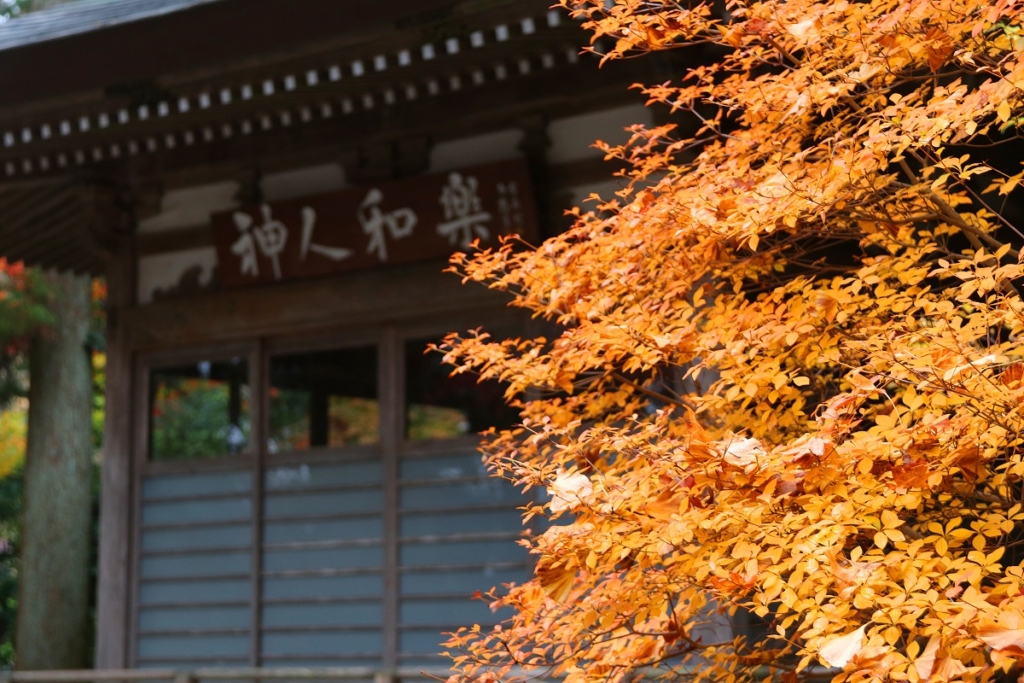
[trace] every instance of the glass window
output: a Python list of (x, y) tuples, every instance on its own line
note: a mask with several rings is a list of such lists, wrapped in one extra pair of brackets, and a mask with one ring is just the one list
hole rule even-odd
[(379, 413), (377, 379), (377, 351), (374, 346), (275, 356), (270, 361), (270, 402), (268, 451), (272, 453), (321, 446), (333, 447), (356, 444), (371, 444), (379, 442)]
[(405, 410), (406, 438), (412, 440), (425, 440), (451, 438), (463, 435), (479, 433), (491, 427), (507, 428), (519, 422), (518, 411), (508, 406), (504, 398), (504, 387), (496, 382), (478, 382), (477, 376), (465, 373), (450, 377), (451, 367), (442, 363), (442, 354), (434, 352), (425, 353), (428, 344), (438, 342), (438, 339), (417, 339), (407, 341), (404, 348), (405, 362), (406, 401)]
[(239, 453), (248, 447), (250, 427), (250, 391), (247, 359), (237, 357), (229, 360), (212, 361), (206, 360), (191, 364), (153, 369), (150, 373), (150, 435), (149, 452), (151, 460), (210, 458)]

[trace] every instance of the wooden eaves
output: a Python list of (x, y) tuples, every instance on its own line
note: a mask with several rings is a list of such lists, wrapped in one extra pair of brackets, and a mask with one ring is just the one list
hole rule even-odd
[[(22, 35), (33, 14), (0, 26), (0, 54), (6, 66), (0, 78), (0, 255), (41, 266), (100, 273), (110, 252), (134, 237), (136, 221), (155, 211), (163, 191), (178, 186), (233, 179), (320, 163), (341, 162), (352, 177), (374, 173), (374, 158), (387, 155), (387, 166), (414, 170), (430, 143), (503, 128), (535, 125), (550, 117), (635, 98), (625, 88), (635, 80), (653, 81), (650, 63), (625, 62), (597, 70), (594, 58), (579, 55), (587, 35), (546, 0), (492, 0), (484, 3), (435, 0), (371, 3), (358, 0), (118, 0), (88, 6), (106, 8), (108, 21), (97, 28), (31, 40), (5, 34), (16, 27)], [(588, 176), (586, 169), (555, 169), (554, 176)], [(70, 18), (90, 25), (83, 8)], [(122, 12), (120, 21), (108, 20), (112, 5)], [(206, 241), (195, 229), (183, 239)], [(75, 3), (48, 12), (72, 12)], [(156, 4), (166, 11), (145, 13)]]

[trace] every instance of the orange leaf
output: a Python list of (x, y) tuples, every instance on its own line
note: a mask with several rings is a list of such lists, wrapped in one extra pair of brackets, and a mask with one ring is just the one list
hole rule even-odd
[(576, 573), (575, 570), (570, 569), (563, 565), (555, 567), (542, 567), (538, 566), (535, 572), (538, 580), (547, 595), (558, 602), (565, 602), (572, 590)]
[(1000, 381), (1005, 385), (1011, 387), (1015, 387), (1019, 386), (1022, 379), (1024, 379), (1024, 364), (1017, 362), (1007, 366), (1000, 375)]

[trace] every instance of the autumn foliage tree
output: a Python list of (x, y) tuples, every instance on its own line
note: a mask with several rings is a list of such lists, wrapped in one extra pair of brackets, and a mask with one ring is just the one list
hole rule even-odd
[[(513, 607), (516, 615), (494, 630), (477, 627), (456, 633), (449, 644), (460, 678), (515, 680), (545, 674), (573, 681), (798, 679), (823, 674), (836, 680), (983, 681), (1024, 671), (1024, 275), (1021, 191), (1024, 113), (1024, 3), (1014, 0), (730, 0), (725, 7), (665, 0), (562, 0), (614, 60), (666, 48), (690, 50), (694, 66), (671, 82), (643, 87), (652, 105), (671, 108), (680, 124), (634, 129), (631, 143), (605, 152), (627, 163), (627, 189), (536, 249), (514, 244), (455, 260), (463, 277), (511, 294), (513, 303), (554, 324), (549, 338), (494, 340), (481, 333), (450, 337), (443, 349), (457, 370), (503, 380), (523, 407), (523, 427), (492, 437), (486, 455), (495, 472), (550, 495), (526, 514), (552, 520), (547, 530), (526, 539), (536, 559), (535, 579), (495, 593), (495, 607)], [(763, 620), (761, 635), (726, 635), (714, 625), (731, 614)]]

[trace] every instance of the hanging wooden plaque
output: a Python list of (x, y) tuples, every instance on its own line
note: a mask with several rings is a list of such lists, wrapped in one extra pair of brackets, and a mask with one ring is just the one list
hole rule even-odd
[(496, 246), (500, 235), (518, 234), (531, 241), (537, 237), (536, 217), (526, 165), (522, 159), (459, 170), (345, 189), (336, 192), (242, 208), (212, 215), (221, 284), (228, 288), (327, 275), (346, 271), (435, 259), (442, 259), (478, 240), (482, 247)]

